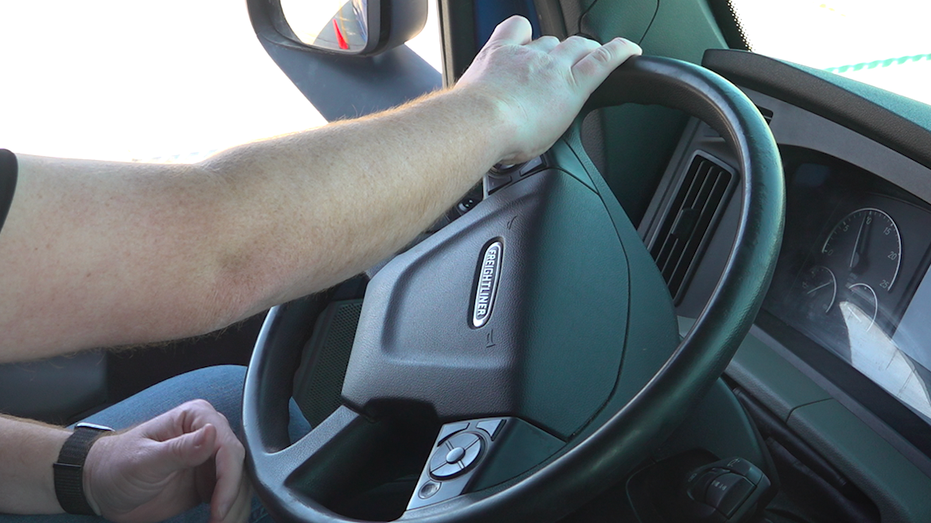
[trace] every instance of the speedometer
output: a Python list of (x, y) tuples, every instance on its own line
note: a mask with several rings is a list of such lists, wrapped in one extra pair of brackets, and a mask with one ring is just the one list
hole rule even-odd
[(847, 286), (864, 282), (876, 288), (890, 291), (895, 283), (899, 270), (902, 252), (901, 238), (896, 223), (886, 212), (873, 208), (863, 208), (848, 214), (833, 229), (824, 244), (821, 251), (827, 264), (835, 268), (835, 272), (847, 273)]

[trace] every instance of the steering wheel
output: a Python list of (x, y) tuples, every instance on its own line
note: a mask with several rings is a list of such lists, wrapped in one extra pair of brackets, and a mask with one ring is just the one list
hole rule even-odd
[[(267, 315), (245, 381), (243, 418), (247, 463), (259, 496), (278, 521), (346, 522), (358, 520), (338, 514), (332, 501), (385, 479), (369, 477), (389, 471), (418, 478), (408, 505), (397, 510), (400, 521), (430, 522), (556, 520), (628, 474), (652, 447), (669, 435), (722, 372), (752, 324), (770, 280), (782, 236), (784, 197), (781, 163), (772, 135), (755, 106), (733, 85), (701, 67), (670, 59), (638, 56), (617, 69), (592, 96), (575, 125), (548, 153), (548, 166), (495, 192), (464, 216), (390, 262), (369, 282), (342, 390), (342, 405), (302, 439), (290, 445), (287, 430), (291, 383), (308, 326), (309, 299), (278, 306)], [(743, 182), (740, 222), (721, 280), (688, 335), (680, 343), (674, 310), (656, 266), (612, 193), (583, 152), (578, 137), (582, 116), (592, 109), (629, 102), (670, 106), (699, 117), (722, 135), (736, 153)]]

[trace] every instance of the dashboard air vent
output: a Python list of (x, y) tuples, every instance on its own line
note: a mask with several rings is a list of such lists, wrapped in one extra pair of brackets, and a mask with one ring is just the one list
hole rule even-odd
[(766, 108), (760, 106), (756, 106), (759, 111), (768, 125), (770, 125), (774, 115), (773, 111)]
[(723, 210), (723, 203), (731, 187), (732, 173), (703, 155), (696, 154), (683, 178), (654, 239), (650, 251), (667, 284), (675, 303), (679, 303), (701, 253), (707, 241), (707, 234), (714, 226)]

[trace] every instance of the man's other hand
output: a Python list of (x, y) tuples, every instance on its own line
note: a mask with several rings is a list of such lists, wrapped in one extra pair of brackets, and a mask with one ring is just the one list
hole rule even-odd
[(249, 518), (251, 491), (243, 470), (244, 450), (225, 418), (203, 399), (187, 403), (127, 431), (100, 438), (91, 449), (86, 461), (84, 478), (85, 490), (89, 503), (106, 519), (117, 522), (144, 523), (161, 521), (204, 502), (211, 504), (210, 522), (242, 523)]
[(532, 41), (532, 27), (524, 17), (514, 16), (500, 23), (455, 88), (477, 90), (502, 106), (507, 120), (512, 126), (506, 154), (501, 161), (508, 163), (517, 163), (528, 160), (547, 150), (569, 126), (589, 96), (613, 70), (630, 57), (641, 54), (641, 48), (636, 44), (618, 37), (603, 45), (586, 38), (573, 36), (561, 42), (555, 37), (547, 35)]

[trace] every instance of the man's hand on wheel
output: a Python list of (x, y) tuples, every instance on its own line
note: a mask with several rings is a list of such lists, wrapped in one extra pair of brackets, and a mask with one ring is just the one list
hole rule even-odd
[(532, 27), (524, 17), (514, 16), (501, 23), (456, 85), (457, 89), (471, 89), (487, 95), (503, 107), (506, 121), (511, 122), (510, 149), (503, 160), (509, 163), (517, 163), (535, 157), (549, 148), (569, 126), (589, 96), (611, 72), (629, 58), (642, 53), (637, 44), (618, 37), (603, 45), (587, 38), (572, 36), (561, 42), (554, 36), (545, 36), (531, 41)]

